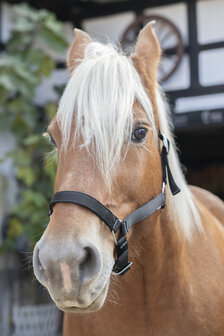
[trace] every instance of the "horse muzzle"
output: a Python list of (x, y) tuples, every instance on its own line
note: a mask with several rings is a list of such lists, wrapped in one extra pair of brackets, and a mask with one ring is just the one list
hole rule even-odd
[(97, 247), (91, 242), (83, 240), (76, 242), (73, 241), (56, 243), (51, 243), (42, 238), (35, 246), (33, 257), (33, 261), (34, 273), (39, 282), (47, 288), (52, 298), (61, 310), (72, 311), (88, 310), (93, 311), (99, 309), (101, 305), (100, 297), (104, 298), (102, 304), (103, 304), (107, 292), (106, 288), (109, 281), (110, 273), (103, 270), (103, 262), (101, 253)]

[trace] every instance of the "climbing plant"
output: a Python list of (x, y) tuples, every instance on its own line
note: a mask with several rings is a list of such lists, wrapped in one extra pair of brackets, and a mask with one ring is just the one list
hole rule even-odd
[(35, 10), (24, 3), (13, 7), (14, 11), (11, 34), (0, 56), (0, 132), (11, 132), (15, 139), (15, 149), (7, 153), (5, 159), (11, 158), (15, 168), (18, 187), (17, 203), (7, 218), (7, 225), (1, 251), (18, 249), (18, 243), (22, 237), (30, 250), (40, 237), (46, 223), (48, 210), (48, 202), (52, 194), (52, 187), (56, 169), (56, 153), (52, 149), (47, 138), (42, 136), (50, 119), (55, 115), (57, 105), (56, 101), (49, 101), (44, 106), (40, 106), (34, 102), (36, 90), (43, 80), (51, 75), (56, 65), (49, 52), (61, 53), (68, 47), (64, 36), (61, 23), (56, 19), (55, 15), (46, 10)]

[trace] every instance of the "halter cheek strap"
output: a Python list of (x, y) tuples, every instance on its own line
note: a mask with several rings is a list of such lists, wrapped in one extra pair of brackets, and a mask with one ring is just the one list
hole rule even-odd
[[(113, 269), (113, 274), (122, 276), (128, 271), (132, 263), (128, 261), (128, 250), (127, 233), (133, 225), (143, 220), (158, 210), (165, 208), (165, 187), (167, 183), (167, 176), (169, 182), (170, 188), (173, 195), (175, 195), (181, 191), (176, 184), (171, 173), (168, 161), (169, 142), (164, 135), (159, 132), (159, 137), (163, 142), (161, 155), (162, 173), (163, 177), (162, 190), (158, 195), (142, 206), (130, 214), (123, 220), (118, 219), (112, 212), (96, 199), (89, 195), (81, 192), (73, 191), (61, 191), (54, 194), (49, 205), (49, 217), (53, 212), (53, 208), (56, 203), (73, 203), (85, 207), (97, 215), (109, 228), (112, 232), (116, 247), (117, 257)], [(120, 229), (118, 240), (115, 234)]]

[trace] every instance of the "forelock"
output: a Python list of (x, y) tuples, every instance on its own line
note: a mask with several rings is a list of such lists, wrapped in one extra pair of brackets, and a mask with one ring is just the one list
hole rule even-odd
[[(82, 138), (82, 146), (85, 146), (94, 158), (104, 177), (109, 180), (110, 176), (117, 166), (125, 152), (127, 151), (133, 124), (133, 106), (136, 101), (142, 106), (148, 118), (155, 135), (155, 125), (152, 107), (148, 94), (141, 81), (140, 77), (132, 63), (131, 59), (126, 56), (112, 45), (105, 45), (95, 42), (91, 42), (86, 48), (84, 58), (74, 70), (61, 98), (57, 114), (57, 118), (62, 135), (62, 145), (66, 150), (71, 136), (74, 146), (78, 139)], [(75, 129), (72, 135), (72, 122), (75, 117)]]

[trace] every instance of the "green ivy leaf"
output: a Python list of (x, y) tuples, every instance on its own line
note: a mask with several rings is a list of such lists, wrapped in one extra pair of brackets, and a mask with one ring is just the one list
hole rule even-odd
[(17, 88), (14, 82), (12, 77), (6, 74), (2, 73), (0, 75), (0, 86), (5, 90), (10, 91), (8, 92), (12, 91), (15, 91)]
[(23, 195), (24, 199), (27, 203), (28, 204), (33, 204), (38, 207), (41, 207), (45, 205), (46, 203), (46, 199), (42, 193), (39, 193), (34, 191), (30, 189), (26, 189), (28, 190), (24, 190)]
[(4, 240), (1, 251), (15, 248), (16, 237), (22, 233), (26, 235), (31, 247), (40, 236), (47, 221), (48, 201), (52, 193), (52, 186), (55, 178), (57, 161), (57, 154), (54, 150), (51, 155), (43, 156), (52, 148), (47, 140), (41, 136), (50, 119), (55, 116), (57, 108), (57, 102), (50, 102), (41, 108), (32, 102), (38, 86), (44, 78), (50, 76), (55, 67), (55, 62), (46, 50), (64, 52), (67, 45), (63, 32), (61, 23), (57, 21), (55, 15), (45, 10), (37, 10), (30, 7), (26, 4), (14, 5), (15, 15), (10, 39), (6, 43), (5, 52), (0, 57), (0, 127), (6, 131), (10, 131), (14, 133), (17, 149), (9, 152), (5, 157), (10, 157), (13, 161), (17, 173), (19, 190), (17, 203), (11, 212), (12, 218), (9, 227), (8, 238)]
[(28, 186), (31, 186), (34, 182), (36, 177), (35, 174), (34, 170), (31, 168), (26, 166), (24, 167), (20, 166), (19, 168), (18, 166), (17, 177), (20, 179)]
[(31, 146), (41, 144), (39, 143), (43, 141), (43, 139), (42, 135), (36, 134), (34, 134), (27, 137), (27, 138), (23, 140), (23, 144), (26, 146)]
[(55, 102), (49, 102), (47, 103), (46, 103), (45, 107), (45, 111), (47, 116), (49, 119), (50, 120), (54, 118), (57, 112), (58, 104)]
[(30, 165), (31, 161), (31, 159), (30, 155), (27, 151), (23, 149), (20, 149), (16, 148), (18, 149), (8, 152), (7, 157), (9, 157), (13, 159), (14, 163), (18, 166), (23, 166)]
[(8, 90), (7, 90), (2, 86), (0, 84), (0, 108), (4, 105), (9, 94)]
[(26, 56), (26, 59), (28, 63), (32, 68), (33, 72), (36, 74), (41, 74), (45, 76), (46, 77), (50, 76), (50, 75), (55, 68), (55, 63), (51, 58), (51, 57), (39, 49), (32, 49), (31, 51), (30, 49)]
[(38, 70), (38, 72), (42, 74), (46, 77), (49, 77), (52, 72), (55, 68), (55, 64), (53, 60), (47, 55), (44, 56), (46, 57), (44, 57), (42, 62)]
[(11, 238), (15, 238), (20, 237), (18, 236), (22, 233), (23, 229), (23, 226), (21, 222), (18, 218), (14, 217), (9, 221), (8, 233), (7, 231), (8, 235), (8, 237)]
[(23, 33), (30, 32), (34, 29), (35, 29), (35, 23), (29, 20), (26, 19), (28, 18), (22, 17), (14, 23), (14, 29), (19, 32)]
[(15, 17), (19, 20), (22, 18), (28, 18), (32, 21), (34, 22), (38, 22), (40, 16), (40, 12), (42, 11), (38, 11), (32, 8), (26, 4), (24, 3), (21, 4), (13, 6), (13, 9), (15, 13)]
[(65, 40), (62, 35), (57, 34), (51, 30), (47, 27), (42, 27), (37, 37), (40, 43), (44, 44), (46, 46), (50, 49), (55, 51), (56, 52), (63, 52), (67, 46), (67, 42)]

